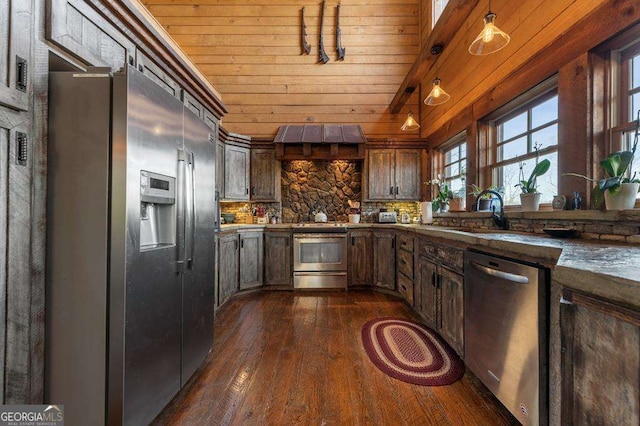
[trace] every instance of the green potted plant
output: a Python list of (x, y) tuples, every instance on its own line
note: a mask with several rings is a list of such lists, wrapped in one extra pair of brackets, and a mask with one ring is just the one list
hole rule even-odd
[(453, 193), (447, 184), (442, 178), (442, 175), (438, 174), (438, 178), (424, 183), (426, 184), (435, 186), (436, 190), (436, 194), (432, 201), (432, 208), (434, 212), (444, 213), (448, 211), (450, 202), (453, 198)]
[(538, 151), (540, 147), (537, 143), (533, 145), (536, 152), (536, 164), (528, 179), (525, 180), (524, 173), (524, 162), (520, 162), (519, 166), (520, 180), (516, 187), (520, 187), (521, 191), (520, 197), (521, 201), (521, 207), (522, 211), (539, 211), (540, 198), (541, 194), (537, 191), (537, 179), (548, 171), (550, 167), (550, 162), (547, 158), (539, 162)]
[[(477, 204), (473, 207), (478, 211), (491, 211), (492, 204), (494, 199), (497, 199), (492, 193), (487, 193), (480, 195), (484, 190), (479, 186), (475, 184), (471, 184), (470, 187), (471, 191), (470, 192), (477, 200)], [(486, 190), (492, 190), (503, 194), (503, 188), (495, 185), (492, 185), (486, 188)]]
[(572, 173), (564, 173), (564, 175), (580, 177), (597, 184), (593, 189), (593, 199), (596, 207), (600, 206), (604, 200), (606, 210), (620, 210), (633, 209), (635, 204), (636, 198), (640, 188), (640, 179), (636, 178), (636, 172), (632, 173), (633, 167), (633, 162), (638, 142), (640, 131), (640, 110), (638, 110), (636, 122), (636, 126), (633, 146), (631, 150), (615, 152), (599, 162), (604, 172), (604, 178), (595, 180), (583, 175)]

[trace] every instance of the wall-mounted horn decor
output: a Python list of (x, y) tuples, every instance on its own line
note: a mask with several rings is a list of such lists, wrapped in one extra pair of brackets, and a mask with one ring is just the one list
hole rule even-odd
[(305, 11), (305, 7), (303, 6), (301, 10), (301, 44), (302, 50), (301, 54), (310, 54), (311, 50), (311, 45), (307, 42), (306, 38), (307, 36), (305, 19), (304, 15)]

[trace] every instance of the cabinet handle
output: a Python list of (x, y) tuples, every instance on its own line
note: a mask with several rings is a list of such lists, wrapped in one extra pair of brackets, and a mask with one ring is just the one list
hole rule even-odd
[(16, 165), (25, 166), (27, 165), (28, 153), (28, 137), (26, 133), (22, 132), (16, 132)]
[(434, 272), (432, 272), (432, 285), (435, 289), (436, 285), (436, 273)]
[(144, 73), (144, 68), (142, 64), (139, 64), (138, 66), (138, 70), (143, 73)]
[(129, 65), (134, 66), (134, 59), (132, 55), (129, 55), (128, 57), (128, 61)]
[(395, 188), (395, 194), (398, 195), (399, 193), (399, 188), (397, 185)]
[(390, 188), (390, 195), (393, 195), (394, 193), (394, 188), (392, 185)]
[(395, 238), (393, 238), (391, 242), (391, 248), (394, 249), (395, 247)]
[(239, 247), (244, 248), (244, 239), (241, 239), (240, 242), (241, 246)]
[(254, 195), (256, 195), (255, 187), (252, 187), (252, 195), (256, 196)]
[(406, 265), (406, 261), (403, 259), (401, 259), (401, 264)]
[(238, 248), (238, 240), (236, 240), (238, 239), (234, 240), (234, 245), (236, 251)]
[(249, 195), (249, 189), (247, 186), (246, 191), (246, 195)]
[(19, 56), (16, 56), (16, 89), (22, 92), (26, 92), (27, 90), (28, 70), (28, 66), (27, 61)]
[(287, 237), (285, 241), (286, 241), (286, 245), (288, 248), (289, 244), (289, 238)]
[(442, 285), (442, 275), (438, 275), (437, 284), (437, 288), (440, 289)]
[(352, 236), (351, 239), (351, 245), (354, 246), (355, 244), (355, 237)]

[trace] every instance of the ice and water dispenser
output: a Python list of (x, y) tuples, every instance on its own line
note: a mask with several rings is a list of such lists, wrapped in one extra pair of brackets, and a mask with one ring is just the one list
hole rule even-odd
[(142, 251), (176, 244), (176, 178), (147, 171), (141, 171), (140, 179), (140, 250)]

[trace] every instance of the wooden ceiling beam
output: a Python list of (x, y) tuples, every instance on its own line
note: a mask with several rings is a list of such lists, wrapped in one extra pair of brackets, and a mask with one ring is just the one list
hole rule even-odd
[(434, 64), (438, 55), (431, 52), (433, 45), (444, 45), (444, 51), (455, 35), (462, 27), (470, 13), (478, 5), (479, 0), (450, 0), (435, 26), (430, 33), (417, 58), (390, 104), (390, 112), (396, 115), (408, 100)]

